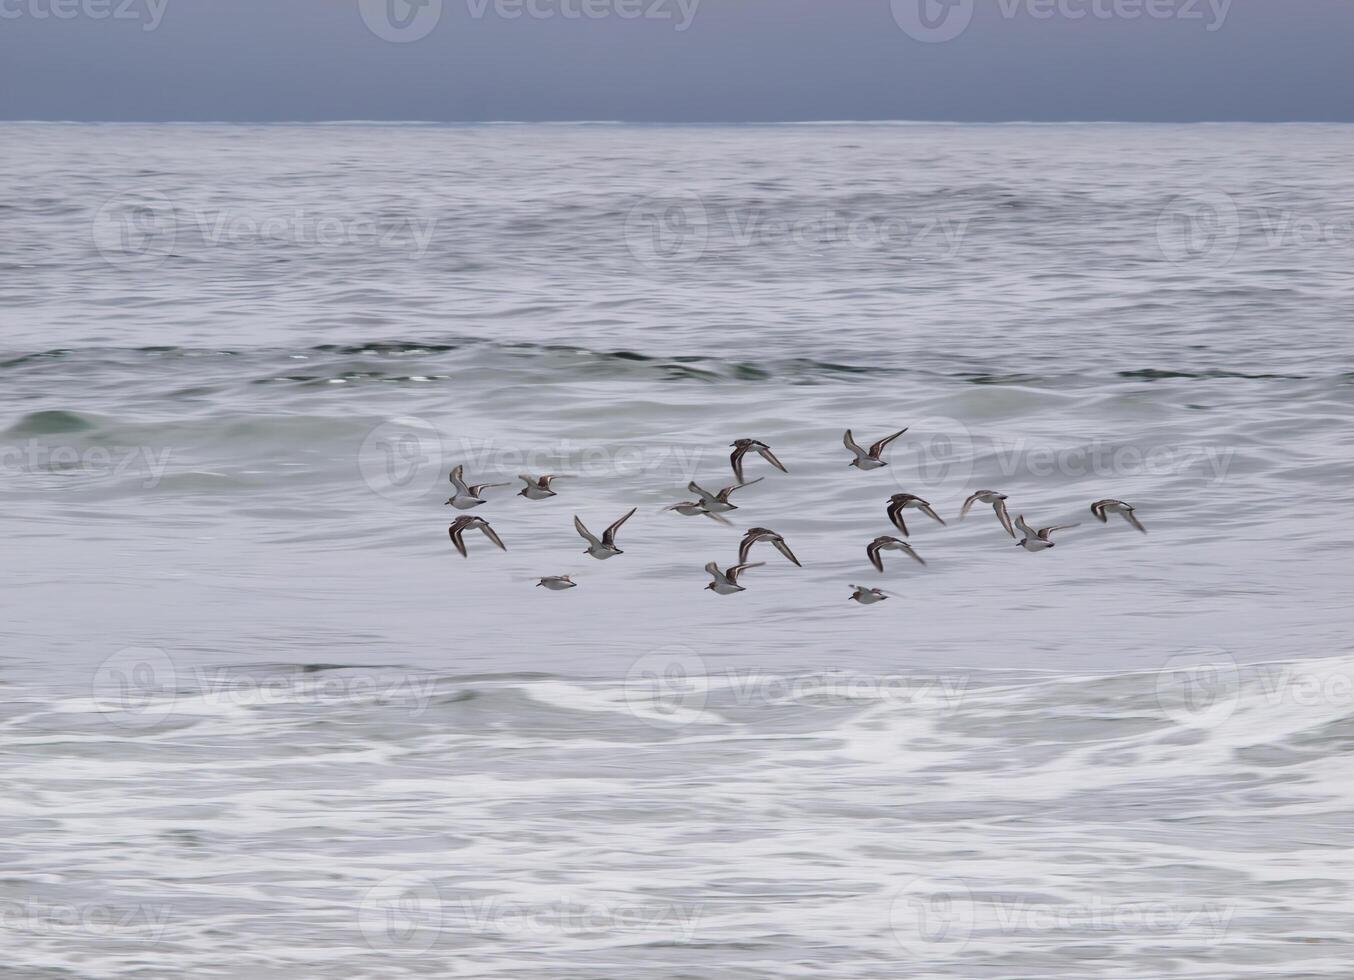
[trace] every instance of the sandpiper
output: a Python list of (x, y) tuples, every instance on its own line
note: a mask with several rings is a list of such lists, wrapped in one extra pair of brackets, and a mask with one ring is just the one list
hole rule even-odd
[(488, 488), (506, 486), (502, 483), (493, 483), (474, 485), (467, 484), (463, 478), (463, 465), (457, 465), (450, 473), (449, 479), (454, 488), (454, 494), (444, 503), (461, 510), (468, 510), (485, 502), (481, 496), (482, 491)]
[(563, 591), (577, 587), (577, 583), (573, 582), (569, 575), (561, 576), (546, 576), (541, 578), (537, 583), (537, 587), (544, 587), (552, 591)]
[(519, 477), (526, 485), (517, 495), (533, 500), (543, 500), (558, 494), (550, 488), (551, 481), (564, 477), (557, 474), (549, 474), (536, 477), (520, 473)]
[(1143, 533), (1147, 533), (1145, 528), (1137, 518), (1134, 507), (1122, 501), (1110, 499), (1104, 499), (1091, 504), (1091, 511), (1101, 523), (1108, 523), (1108, 514), (1121, 514), (1134, 528)]
[(1036, 530), (1028, 525), (1022, 515), (1015, 520), (1015, 526), (1027, 536), (1016, 544), (1031, 552), (1038, 552), (1056, 546), (1050, 539), (1051, 534), (1057, 531), (1077, 527), (1077, 524), (1071, 525), (1054, 526)]
[(1007, 495), (992, 490), (979, 490), (968, 497), (961, 511), (960, 518), (961, 522), (975, 503), (990, 504), (1004, 529), (1014, 538), (1016, 536), (1006, 505)]
[(855, 458), (848, 464), (862, 470), (871, 470), (883, 467), (889, 464), (881, 458), (882, 453), (887, 446), (907, 431), (905, 428), (872, 444), (868, 451), (862, 449), (855, 441), (851, 430), (846, 430), (843, 441), (846, 448), (854, 454)]
[(900, 493), (890, 496), (886, 513), (889, 519), (902, 533), (906, 537), (910, 535), (903, 517), (903, 510), (910, 508), (916, 508), (942, 525), (946, 523), (935, 511), (928, 502), (913, 494)]
[(574, 517), (574, 525), (577, 531), (590, 545), (584, 552), (601, 561), (625, 552), (615, 546), (614, 539), (617, 531), (638, 509), (633, 507), (630, 511), (607, 527), (600, 540), (590, 532), (577, 516)]
[(739, 484), (746, 484), (743, 471), (743, 464), (744, 458), (749, 451), (755, 451), (780, 471), (788, 473), (788, 469), (777, 459), (770, 446), (756, 439), (742, 438), (730, 444), (735, 449), (730, 458), (731, 465), (735, 476)]
[(715, 580), (705, 587), (721, 595), (729, 595), (744, 591), (746, 588), (737, 583), (738, 576), (745, 570), (763, 565), (765, 563), (741, 563), (730, 567), (725, 571), (721, 571), (714, 560), (706, 564), (705, 569)]
[(717, 494), (713, 494), (701, 487), (693, 481), (689, 483), (687, 489), (700, 497), (700, 502), (706, 511), (716, 514), (737, 509), (737, 505), (730, 503), (728, 498), (735, 490), (761, 482), (764, 478), (757, 479), (723, 488)]
[(784, 556), (796, 566), (803, 567), (799, 561), (788, 546), (780, 534), (770, 529), (759, 527), (755, 527), (747, 530), (739, 548), (739, 563), (746, 563), (753, 544), (764, 541), (769, 542)]
[(889, 597), (886, 593), (879, 589), (852, 585), (854, 592), (849, 598), (863, 605), (868, 605), (883, 601)]
[(878, 571), (883, 572), (884, 568), (881, 552), (885, 550), (894, 550), (903, 552), (922, 565), (927, 564), (916, 552), (911, 545), (897, 538), (885, 535), (875, 538), (867, 547), (867, 557)]
[(468, 557), (468, 551), (462, 535), (467, 531), (478, 527), (496, 545), (503, 550), (507, 550), (503, 542), (485, 519), (477, 516), (463, 516), (455, 519), (449, 527), (448, 531), (450, 539), (462, 557)]
[(663, 511), (673, 511), (684, 516), (697, 516), (702, 515), (725, 525), (730, 525), (729, 521), (721, 515), (713, 513), (707, 510), (703, 502), (699, 501), (683, 501), (663, 508)]

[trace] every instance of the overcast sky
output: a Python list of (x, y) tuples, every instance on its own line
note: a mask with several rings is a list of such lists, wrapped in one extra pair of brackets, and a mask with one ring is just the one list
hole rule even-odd
[(1347, 0), (432, 0), (277, 0), (0, 0), (0, 119), (281, 121), (338, 119), (489, 120), (767, 121), (831, 119), (1006, 120), (1354, 120), (1354, 2)]

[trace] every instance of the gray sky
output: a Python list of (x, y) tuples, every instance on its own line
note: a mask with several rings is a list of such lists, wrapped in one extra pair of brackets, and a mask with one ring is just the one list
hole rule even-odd
[(1354, 120), (1354, 4), (1346, 0), (827, 0), (417, 0), (422, 8), (403, 0), (0, 0), (0, 119), (281, 121), (334, 119), (485, 120), (769, 121), (827, 119), (1030, 120)]

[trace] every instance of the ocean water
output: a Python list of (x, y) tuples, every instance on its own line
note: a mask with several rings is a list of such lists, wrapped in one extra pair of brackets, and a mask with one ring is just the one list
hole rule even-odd
[[(1354, 656), (1349, 647), (1354, 315), (1354, 129), (1338, 126), (278, 126), (0, 124), (0, 568), (0, 944), (6, 978), (768, 977), (1345, 977), (1353, 954)], [(789, 473), (752, 457), (728, 525), (665, 511), (693, 480), (714, 490), (733, 483), (728, 444), (743, 436), (769, 442)], [(447, 472), (456, 464), (490, 488), (481, 508), (508, 550), (471, 531), (465, 560), (450, 546)], [(909, 515), (910, 540), (927, 565), (888, 552), (880, 575), (864, 555), (897, 491), (929, 499), (947, 524)], [(985, 506), (958, 520), (967, 493), (990, 487), (1036, 527), (1075, 524), (1039, 555), (1017, 548)], [(704, 563), (732, 564), (749, 526), (781, 531), (804, 568), (759, 545), (737, 596), (711, 594)], [(878, 472), (849, 469), (843, 430), (866, 443), (906, 426)], [(587, 558), (573, 516), (597, 531), (634, 507), (612, 561)], [(1093, 519), (1090, 502), (1130, 500), (1149, 532)], [(518, 473), (566, 473), (547, 502), (516, 497)], [(869, 608), (847, 600), (857, 583), (893, 593)], [(580, 587), (548, 593), (536, 579), (569, 572)]]

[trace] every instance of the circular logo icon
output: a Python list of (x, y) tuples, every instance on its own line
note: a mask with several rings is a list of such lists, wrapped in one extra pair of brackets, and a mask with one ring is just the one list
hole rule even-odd
[[(881, 457), (889, 463), (885, 470), (899, 490), (925, 498), (963, 491), (969, 483), (974, 468), (974, 447), (970, 429), (959, 420), (947, 417), (928, 417), (912, 420), (907, 432), (884, 450)], [(906, 516), (911, 516), (922, 512), (910, 510)]]
[(968, 27), (972, 20), (975, 9), (975, 0), (891, 0), (892, 13), (896, 24), (913, 39), (925, 43), (943, 43), (959, 37)]
[(177, 217), (172, 201), (164, 194), (154, 191), (121, 194), (104, 203), (95, 214), (92, 226), (92, 236), (95, 246), (106, 262), (118, 269), (153, 269), (163, 263), (173, 250), (177, 233)]
[(93, 674), (90, 694), (107, 720), (121, 728), (134, 729), (150, 728), (162, 722), (174, 712), (178, 673), (172, 660), (164, 650), (151, 647), (133, 647), (120, 650), (102, 662)]
[(1222, 267), (1234, 257), (1240, 240), (1241, 220), (1239, 208), (1231, 196), (1223, 192), (1206, 191), (1175, 197), (1159, 214), (1156, 224), (1156, 235), (1160, 252), (1168, 261), (1206, 267)]
[(898, 944), (915, 956), (927, 958), (957, 955), (968, 943), (974, 929), (976, 915), (975, 904), (968, 886), (960, 879), (919, 877), (913, 879), (895, 892), (890, 908), (890, 928)]
[(442, 0), (358, 0), (359, 11), (366, 26), (377, 38), (394, 43), (408, 43), (422, 39), (432, 32), (440, 21), (442, 10)]
[(441, 472), (443, 465), (443, 453), (440, 433), (432, 423), (418, 417), (402, 417), (383, 422), (370, 431), (361, 444), (358, 455), (358, 467), (366, 486), (384, 498), (396, 500), (411, 500), (420, 498), (430, 492), (446, 476)]
[(1156, 674), (1156, 700), (1162, 712), (1173, 721), (1185, 727), (1206, 729), (1216, 727), (1231, 717), (1238, 705), (1241, 695), (1241, 671), (1233, 656), (1220, 648), (1200, 648), (1181, 652), (1169, 658)]
[(679, 197), (646, 197), (635, 204), (627, 214), (624, 231), (627, 248), (636, 260), (647, 265), (687, 263), (699, 260), (709, 243), (710, 221), (709, 211), (700, 197), (692, 195)]
[(374, 950), (405, 955), (423, 953), (435, 945), (443, 927), (444, 909), (437, 887), (431, 880), (411, 872), (387, 877), (367, 890), (358, 909), (359, 928), (368, 946)]
[(674, 645), (654, 650), (637, 659), (625, 677), (625, 697), (629, 709), (634, 716), (647, 723), (664, 727), (689, 723), (689, 713), (701, 711), (705, 707), (709, 686), (706, 665), (702, 657), (690, 648)]

